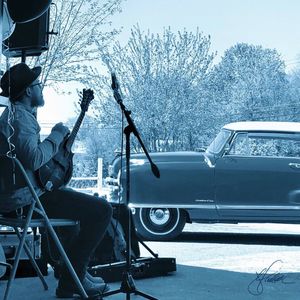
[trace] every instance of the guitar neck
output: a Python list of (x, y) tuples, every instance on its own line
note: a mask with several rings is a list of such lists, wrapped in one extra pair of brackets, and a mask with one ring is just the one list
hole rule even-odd
[(72, 130), (66, 143), (66, 148), (70, 150), (75, 140), (77, 134), (82, 123), (83, 119), (85, 115), (85, 111), (81, 111), (81, 112)]

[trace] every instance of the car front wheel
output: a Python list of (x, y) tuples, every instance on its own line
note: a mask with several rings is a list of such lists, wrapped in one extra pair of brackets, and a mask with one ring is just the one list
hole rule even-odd
[(174, 238), (179, 235), (182, 231), (185, 225), (186, 221), (186, 215), (185, 211), (177, 208), (162, 208), (155, 207), (151, 208), (139, 208), (135, 209), (135, 213), (133, 214), (135, 226), (138, 234), (145, 240), (169, 240)]

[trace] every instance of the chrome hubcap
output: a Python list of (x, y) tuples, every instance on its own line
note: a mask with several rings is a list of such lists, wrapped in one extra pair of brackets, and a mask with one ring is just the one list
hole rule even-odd
[(169, 221), (170, 217), (170, 213), (168, 209), (164, 208), (151, 208), (149, 216), (151, 221), (155, 224), (158, 225), (163, 225), (167, 223)]

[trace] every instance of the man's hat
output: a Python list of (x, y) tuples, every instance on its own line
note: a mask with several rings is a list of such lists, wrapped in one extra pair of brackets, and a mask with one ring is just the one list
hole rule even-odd
[(37, 79), (41, 72), (41, 67), (30, 68), (24, 63), (20, 63), (10, 68), (10, 69), (5, 72), (1, 79), (0, 84), (2, 91), (0, 95), (2, 96), (9, 97), (11, 101), (16, 100), (26, 89), (33, 81)]

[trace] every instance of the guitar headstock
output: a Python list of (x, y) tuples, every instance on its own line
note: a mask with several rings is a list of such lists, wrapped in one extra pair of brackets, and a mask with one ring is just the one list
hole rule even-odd
[(86, 112), (87, 111), (89, 106), (91, 102), (94, 98), (94, 93), (92, 89), (83, 89), (81, 97), (80, 106), (82, 111)]

